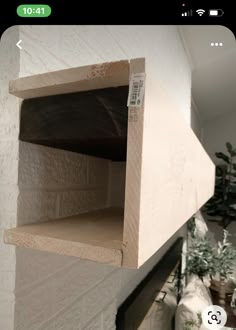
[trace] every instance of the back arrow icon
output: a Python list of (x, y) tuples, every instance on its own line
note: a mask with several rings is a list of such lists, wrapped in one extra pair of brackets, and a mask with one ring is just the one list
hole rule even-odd
[(23, 40), (19, 40), (16, 44), (16, 45), (21, 51), (22, 48), (20, 44), (22, 41)]

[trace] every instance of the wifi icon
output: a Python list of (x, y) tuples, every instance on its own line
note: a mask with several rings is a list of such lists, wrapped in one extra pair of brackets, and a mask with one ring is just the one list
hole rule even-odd
[(205, 10), (203, 9), (200, 9), (196, 10), (196, 11), (199, 16), (202, 16), (205, 12)]

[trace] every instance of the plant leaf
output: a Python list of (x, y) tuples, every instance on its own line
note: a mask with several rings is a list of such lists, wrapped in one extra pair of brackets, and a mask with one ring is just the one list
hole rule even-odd
[(230, 187), (230, 191), (233, 193), (236, 193), (236, 186), (235, 185), (231, 185)]
[(222, 176), (223, 174), (223, 169), (221, 167), (217, 166), (216, 169), (216, 176)]
[(228, 163), (229, 163), (229, 157), (223, 153), (221, 152), (216, 152), (215, 154), (217, 158), (221, 159)]
[(233, 148), (230, 142), (226, 142), (226, 146), (229, 153), (232, 154), (233, 150)]

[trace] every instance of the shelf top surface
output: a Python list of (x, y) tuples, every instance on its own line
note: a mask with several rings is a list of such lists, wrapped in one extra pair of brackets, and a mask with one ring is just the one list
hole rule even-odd
[(123, 230), (124, 210), (117, 208), (108, 208), (66, 218), (33, 224), (25, 225), (10, 229), (5, 231), (5, 242), (16, 246), (27, 247), (43, 251), (54, 252), (59, 254), (80, 257), (95, 261), (99, 261), (116, 265), (121, 265), (123, 234)]
[(91, 245), (120, 249), (122, 244), (123, 226), (123, 209), (115, 208), (109, 208), (107, 209), (99, 210), (70, 217), (33, 224), (25, 225), (9, 230), (21, 233), (27, 233), (35, 235), (50, 237), (52, 238), (84, 243)]

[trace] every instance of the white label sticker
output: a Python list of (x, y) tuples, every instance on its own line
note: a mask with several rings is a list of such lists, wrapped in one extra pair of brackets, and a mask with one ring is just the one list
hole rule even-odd
[(144, 94), (145, 86), (145, 73), (133, 73), (131, 76), (130, 82), (129, 85), (129, 92), (127, 106), (134, 107), (138, 107), (138, 108), (142, 107), (143, 103)]

